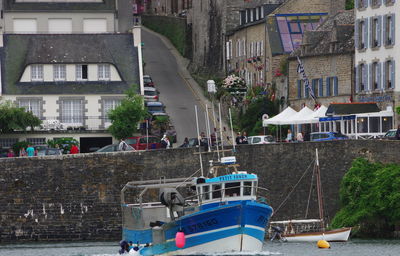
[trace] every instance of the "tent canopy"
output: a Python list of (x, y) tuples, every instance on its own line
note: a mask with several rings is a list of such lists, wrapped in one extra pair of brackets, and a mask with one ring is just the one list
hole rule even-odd
[(271, 118), (264, 120), (263, 121), (263, 127), (269, 126), (268, 125), (268, 124), (279, 125), (286, 124), (285, 121), (294, 115), (298, 113), (298, 112), (294, 110), (290, 107), (287, 107), (287, 108), (277, 115)]
[(310, 123), (310, 118), (311, 116), (314, 112), (309, 108), (305, 106), (299, 112), (283, 121), (282, 124), (299, 124)]

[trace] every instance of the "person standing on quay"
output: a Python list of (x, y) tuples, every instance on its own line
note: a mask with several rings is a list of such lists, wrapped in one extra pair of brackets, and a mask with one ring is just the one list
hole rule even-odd
[(70, 150), (70, 154), (78, 154), (79, 152), (79, 148), (74, 144), (73, 143)]
[(35, 155), (35, 151), (34, 147), (31, 146), (33, 145), (28, 144), (27, 148), (26, 149), (26, 153), (28, 157), (36, 156)]

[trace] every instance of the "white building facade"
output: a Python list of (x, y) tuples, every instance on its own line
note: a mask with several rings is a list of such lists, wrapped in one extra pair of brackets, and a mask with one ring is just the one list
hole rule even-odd
[[(355, 12), (356, 16), (355, 27), (355, 97), (354, 101), (359, 102), (376, 102), (382, 110), (394, 110), (399, 105), (400, 83), (400, 72), (396, 66), (399, 67), (400, 63), (400, 40), (399, 36), (400, 20), (400, 4), (398, 0), (355, 0)], [(399, 118), (394, 114), (393, 125), (400, 122)]]

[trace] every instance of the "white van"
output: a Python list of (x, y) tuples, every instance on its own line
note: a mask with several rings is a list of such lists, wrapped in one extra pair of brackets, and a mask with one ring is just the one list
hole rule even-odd
[(261, 135), (259, 136), (252, 136), (248, 137), (248, 144), (265, 144), (274, 143), (275, 141), (274, 137), (270, 135)]

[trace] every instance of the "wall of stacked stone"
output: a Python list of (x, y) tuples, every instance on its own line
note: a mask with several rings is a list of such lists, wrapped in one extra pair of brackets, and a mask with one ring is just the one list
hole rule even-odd
[[(199, 159), (195, 149), (179, 149), (159, 150), (147, 152), (98, 153), (60, 156), (0, 159), (0, 243), (23, 241), (119, 240), (121, 234), (120, 191), (126, 182), (136, 180), (157, 179), (163, 176), (170, 178), (188, 176), (199, 170)], [(265, 145), (246, 145), (238, 146), (236, 156), (241, 169), (258, 174), (260, 178), (260, 185), (269, 189), (267, 200), (275, 209), (274, 220), (304, 218), (311, 181), (311, 163), (314, 158), (315, 148), (319, 148), (323, 187), (327, 217), (332, 218), (339, 207), (339, 184), (344, 174), (349, 168), (353, 159), (357, 157), (365, 157), (374, 161), (399, 162), (398, 141), (363, 141), (343, 141), (320, 143), (288, 143)], [(287, 203), (279, 207), (303, 174), (308, 169), (307, 173), (301, 181)], [(311, 200), (309, 218), (318, 217), (315, 195)], [(208, 166), (208, 161), (217, 157), (216, 153), (206, 153), (203, 158), (203, 166)]]

